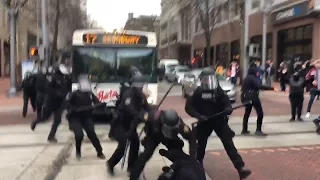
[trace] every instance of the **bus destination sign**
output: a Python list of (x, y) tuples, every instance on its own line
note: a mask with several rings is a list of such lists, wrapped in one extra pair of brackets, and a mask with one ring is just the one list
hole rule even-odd
[(84, 34), (83, 37), (83, 43), (88, 44), (110, 44), (129, 45), (147, 45), (148, 43), (148, 38), (145, 36), (132, 35), (124, 34), (116, 34), (106, 33), (102, 33), (100, 34)]

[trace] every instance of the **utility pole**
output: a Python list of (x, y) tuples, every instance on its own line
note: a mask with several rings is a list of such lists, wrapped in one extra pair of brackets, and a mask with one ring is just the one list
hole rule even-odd
[(246, 77), (248, 69), (249, 63), (249, 58), (247, 50), (247, 48), (249, 44), (249, 19), (250, 11), (252, 3), (252, 0), (245, 0), (244, 20), (244, 39), (243, 58), (243, 71), (242, 76), (243, 74), (243, 80)]
[[(262, 59), (261, 66), (264, 71), (265, 68), (266, 61), (267, 41), (267, 30), (268, 16), (271, 10), (273, 0), (263, 0), (263, 5), (261, 6), (263, 14), (263, 24), (262, 41)], [(263, 82), (264, 84), (265, 82), (265, 77), (264, 75)]]
[(41, 0), (41, 11), (42, 29), (42, 33), (44, 53), (44, 64), (47, 66), (49, 66), (49, 40), (47, 24), (47, 0)]
[[(10, 28), (10, 88), (8, 92), (8, 96), (11, 97), (15, 97), (17, 93), (16, 82), (16, 27), (19, 10), (24, 6), (27, 1), (28, 0), (19, 0), (14, 8), (11, 3), (8, 9), (8, 12)], [(2, 0), (1, 2), (6, 8), (7, 4), (7, 0)]]

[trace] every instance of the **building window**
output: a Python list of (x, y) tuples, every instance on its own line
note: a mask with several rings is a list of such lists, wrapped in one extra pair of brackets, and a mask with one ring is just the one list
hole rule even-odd
[(259, 7), (260, 5), (261, 0), (252, 0), (252, 9), (255, 9)]
[(294, 41), (295, 39), (295, 29), (289, 29), (288, 32), (287, 37), (287, 41), (290, 42)]
[(238, 3), (237, 1), (230, 1), (230, 11), (229, 15), (230, 13), (230, 18), (236, 17), (237, 16), (239, 12), (239, 8)]
[(223, 9), (220, 7), (218, 7), (217, 10), (218, 13), (215, 14), (213, 10), (211, 14), (211, 16), (216, 19), (213, 20), (215, 21), (214, 24), (220, 23), (222, 20), (222, 13)]
[(303, 34), (303, 39), (312, 39), (313, 27), (312, 25), (308, 25), (304, 27)]
[(296, 33), (295, 36), (296, 40), (302, 40), (303, 38), (303, 27), (300, 27), (296, 29)]
[(228, 3), (226, 3), (222, 6), (221, 13), (220, 11), (222, 18), (221, 17), (222, 21), (222, 22), (227, 21), (228, 21), (229, 17), (229, 7)]

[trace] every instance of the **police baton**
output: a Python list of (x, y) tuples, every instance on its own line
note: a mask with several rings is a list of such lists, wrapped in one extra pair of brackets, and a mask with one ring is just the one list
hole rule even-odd
[[(245, 102), (241, 104), (237, 105), (233, 107), (232, 106), (232, 110), (235, 110), (250, 104), (252, 104), (252, 101), (248, 101), (246, 102)], [(223, 111), (221, 112), (220, 112), (211, 116), (208, 117), (208, 119), (210, 119), (223, 114), (227, 113), (227, 111)]]
[(121, 168), (123, 171), (124, 167), (126, 158), (128, 149), (130, 145), (130, 141), (128, 140), (127, 139), (125, 149), (122, 162), (121, 164)]

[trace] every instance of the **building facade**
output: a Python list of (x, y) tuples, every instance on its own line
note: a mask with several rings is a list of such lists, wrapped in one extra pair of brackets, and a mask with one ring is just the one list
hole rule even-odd
[(153, 32), (157, 32), (159, 25), (159, 18), (160, 17), (151, 15), (152, 16), (144, 15), (140, 15), (140, 16), (135, 18), (133, 13), (128, 13), (128, 18), (123, 29), (126, 30), (133, 30), (144, 31)]
[(189, 4), (184, 1), (178, 1), (162, 0), (161, 4), (162, 12), (160, 18), (160, 32), (159, 43), (160, 59), (178, 59), (182, 64), (186, 64), (191, 58), (191, 54), (192, 32), (191, 30), (192, 8)]
[[(316, 59), (320, 58), (320, 20), (312, 5), (314, 0), (274, 0), (272, 6), (272, 12), (268, 14), (267, 33), (267, 58), (275, 61), (278, 66), (281, 62), (289, 59), (294, 60), (300, 60), (304, 61), (310, 59)], [(214, 26), (213, 34), (210, 40), (211, 48), (210, 53), (212, 57), (204, 59), (206, 43), (203, 30), (196, 16), (186, 26), (181, 27), (182, 21), (175, 21), (175, 24), (180, 26), (176, 31), (181, 28), (180, 34), (191, 31), (191, 51), (189, 61), (196, 59), (195, 63), (197, 67), (202, 67), (212, 65), (218, 62), (226, 66), (233, 60), (240, 61), (240, 56), (241, 52), (240, 45), (242, 34), (239, 14), (239, 5), (236, 1), (232, 1), (228, 4), (222, 1), (220, 14)], [(252, 0), (249, 19), (249, 42), (260, 46), (259, 51), (262, 52), (262, 41), (263, 15), (261, 5), (263, 1), (257, 0)], [(183, 9), (170, 4), (171, 10), (165, 10), (168, 12), (177, 12), (174, 17), (170, 17), (177, 20), (181, 20), (181, 11), (175, 9)], [(166, 39), (167, 29), (161, 27), (160, 39)], [(161, 16), (161, 22), (171, 20), (166, 16)], [(164, 50), (165, 52), (161, 51), (162, 55), (168, 58), (168, 53)], [(174, 58), (173, 54), (180, 52), (171, 53), (170, 58)], [(256, 58), (261, 60), (261, 56)], [(169, 13), (162, 12), (164, 15)]]

